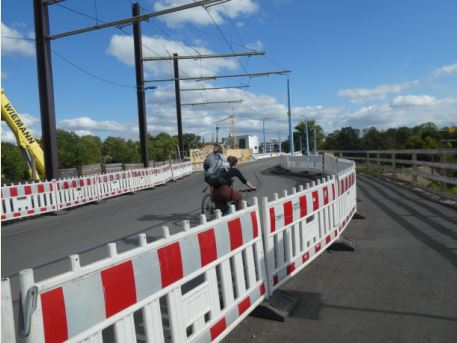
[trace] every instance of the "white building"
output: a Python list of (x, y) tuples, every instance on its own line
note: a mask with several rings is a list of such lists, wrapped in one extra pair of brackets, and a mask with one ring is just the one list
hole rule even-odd
[[(238, 148), (243, 149), (251, 149), (253, 153), (259, 153), (259, 149), (260, 145), (259, 142), (259, 138), (256, 136), (247, 135), (243, 135), (241, 136), (236, 136), (236, 140), (235, 144)], [(228, 137), (223, 139), (223, 143), (226, 145), (232, 145), (232, 137)]]

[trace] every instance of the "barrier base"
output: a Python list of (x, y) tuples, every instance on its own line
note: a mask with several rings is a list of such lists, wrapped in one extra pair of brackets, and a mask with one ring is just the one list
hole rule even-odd
[(358, 212), (357, 212), (353, 215), (353, 219), (366, 219), (365, 216), (362, 215)]
[(348, 251), (352, 252), (356, 250), (355, 249), (353, 243), (349, 239), (345, 238), (342, 236), (340, 236), (335, 242), (328, 247), (328, 250), (335, 251)]
[(286, 318), (291, 312), (298, 304), (298, 299), (292, 296), (281, 290), (276, 290), (270, 298), (262, 302), (252, 313), (253, 316), (260, 318), (284, 322)]

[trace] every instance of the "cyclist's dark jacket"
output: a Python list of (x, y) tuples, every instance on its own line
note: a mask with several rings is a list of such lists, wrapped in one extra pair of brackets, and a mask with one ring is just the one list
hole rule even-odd
[(238, 177), (240, 181), (244, 184), (248, 183), (247, 182), (247, 181), (241, 173), (237, 168), (230, 168), (229, 170), (224, 172), (223, 176), (226, 181), (224, 184), (229, 186), (233, 186), (232, 185), (234, 181), (233, 178), (236, 177)]

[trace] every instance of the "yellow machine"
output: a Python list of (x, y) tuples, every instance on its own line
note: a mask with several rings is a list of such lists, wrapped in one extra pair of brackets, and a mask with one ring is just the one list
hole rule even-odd
[(33, 136), (28, 128), (27, 128), (19, 114), (5, 95), (4, 89), (2, 89), (1, 96), (1, 119), (5, 121), (15, 136), (19, 147), (25, 158), (27, 164), (30, 169), (31, 175), (37, 180), (45, 178), (45, 171), (44, 154), (39, 144)]

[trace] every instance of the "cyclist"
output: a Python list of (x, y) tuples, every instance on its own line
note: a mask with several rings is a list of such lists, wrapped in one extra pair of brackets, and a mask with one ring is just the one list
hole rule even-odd
[(220, 185), (214, 186), (212, 190), (212, 194), (215, 200), (215, 206), (223, 212), (227, 210), (227, 202), (231, 201), (235, 201), (236, 209), (239, 210), (242, 208), (242, 199), (243, 201), (242, 193), (233, 189), (232, 186), (236, 176), (244, 184), (252, 190), (256, 189), (242, 174), (236, 167), (238, 160), (235, 156), (228, 156), (227, 161), (230, 165), (230, 169), (222, 173), (224, 180)]

